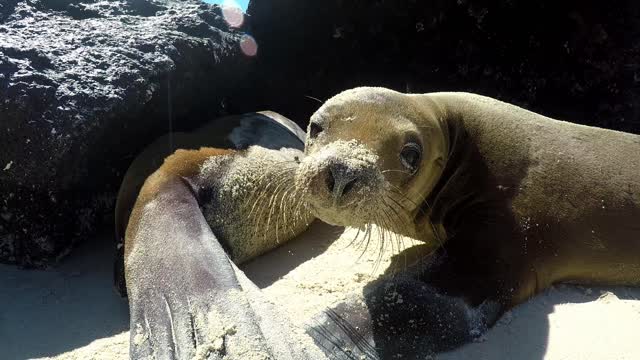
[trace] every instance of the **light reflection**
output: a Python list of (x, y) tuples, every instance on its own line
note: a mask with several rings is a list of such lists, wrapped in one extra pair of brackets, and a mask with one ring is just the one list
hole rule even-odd
[(229, 26), (238, 28), (241, 27), (244, 21), (244, 13), (240, 5), (234, 0), (225, 0), (222, 4), (222, 13), (225, 20), (229, 25)]
[[(206, 2), (220, 5), (223, 17), (229, 26), (235, 28), (239, 28), (244, 24), (245, 12), (248, 6), (248, 0), (203, 0)], [(242, 36), (239, 45), (242, 53), (247, 56), (256, 56), (258, 49), (258, 45), (256, 41), (252, 36), (246, 34)]]
[(248, 56), (255, 56), (257, 53), (258, 49), (258, 45), (254, 38), (248, 34), (244, 34), (246, 35), (243, 35), (240, 41), (240, 47), (243, 53)]

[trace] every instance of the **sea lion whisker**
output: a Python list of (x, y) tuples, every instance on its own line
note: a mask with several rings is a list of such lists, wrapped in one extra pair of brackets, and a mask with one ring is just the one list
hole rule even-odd
[(388, 185), (392, 187), (388, 190), (395, 194), (399, 196), (404, 200), (408, 201), (409, 202), (413, 205), (424, 215), (426, 215), (422, 209), (420, 208), (419, 204), (408, 197), (403, 193), (401, 189), (400, 189), (396, 186), (392, 184)]
[(386, 190), (384, 194), (387, 198), (394, 202), (398, 207), (404, 211), (408, 211), (410, 209), (405, 208), (401, 203), (392, 196), (389, 194), (394, 194), (393, 190)]
[[(276, 194), (279, 187), (288, 180), (286, 177), (281, 177), (267, 183), (265, 187), (261, 189), (261, 193), (254, 203), (254, 207), (259, 201), (260, 203), (256, 213), (250, 212), (249, 216), (252, 216), (254, 227), (252, 237), (255, 238), (258, 236), (258, 232), (261, 228), (262, 224), (264, 224), (265, 213), (269, 210), (269, 217), (271, 214), (270, 209), (273, 198)], [(268, 231), (263, 231), (263, 240), (266, 240), (266, 238)], [(276, 242), (279, 243), (278, 232), (276, 228)], [(267, 197), (269, 197), (269, 201), (260, 201)], [(271, 223), (267, 222), (266, 227), (268, 228)], [(273, 191), (269, 191), (272, 187), (276, 187)]]
[[(284, 183), (280, 182), (277, 186), (268, 203), (267, 208), (269, 210), (266, 227), (268, 228), (270, 226), (271, 222), (271, 218), (273, 214), (275, 209), (275, 205), (274, 201), (278, 201), (276, 199), (279, 193), (279, 190)], [(279, 243), (279, 238), (277, 224), (276, 225), (276, 243)], [(267, 232), (264, 232), (265, 240)]]
[[(381, 195), (381, 200), (383, 204), (395, 214), (395, 219), (401, 222), (405, 227), (409, 228), (411, 225), (404, 217), (403, 218), (394, 206), (393, 205), (395, 204), (388, 203), (386, 200), (388, 199), (393, 201), (393, 200), (388, 194), (384, 193), (382, 194)], [(397, 221), (393, 221), (394, 225), (397, 225)], [(397, 232), (395, 227), (391, 230), (393, 230)]]
[[(386, 240), (384, 245), (390, 245), (391, 249), (391, 254), (394, 254), (396, 250), (395, 245), (393, 239), (393, 232), (389, 230), (391, 220), (389, 215), (386, 210), (383, 210), (386, 220), (384, 220), (387, 225), (383, 230), (383, 232), (385, 235)], [(383, 246), (377, 260), (378, 262), (378, 266), (380, 265), (384, 256), (384, 252), (385, 250)]]
[[(393, 206), (393, 204), (389, 204), (385, 199), (392, 199), (386, 194), (382, 194), (381, 198), (383, 203), (388, 207), (388, 209), (392, 211), (395, 216), (393, 218), (394, 227), (397, 226), (398, 221), (402, 224), (399, 226), (403, 226), (410, 229), (413, 225), (408, 222), (405, 218), (401, 217), (397, 210)], [(398, 245), (398, 253), (402, 252), (405, 248), (404, 243), (404, 236), (400, 235), (398, 232), (391, 229), (395, 235), (395, 239)], [(406, 254), (405, 257), (406, 259)]]
[[(292, 203), (292, 199), (291, 195), (294, 190), (295, 190), (292, 186), (291, 188), (287, 189), (283, 195), (282, 194), (280, 205), (280, 211), (283, 215), (283, 220), (284, 224), (291, 233), (293, 235), (294, 233), (292, 229), (292, 224), (289, 223), (287, 217), (287, 212), (283, 210), (283, 204), (286, 198), (287, 200), (288, 198), (288, 203)], [(295, 222), (295, 218), (290, 220)]]
[[(256, 179), (255, 178), (255, 183), (258, 188), (264, 188), (266, 185), (262, 181), (267, 178), (271, 180), (276, 179), (281, 179), (284, 174), (293, 172), (296, 168), (292, 169), (284, 168), (286, 169), (277, 169), (274, 171), (266, 171), (262, 174)], [(253, 200), (253, 198), (256, 194), (260, 194), (260, 192), (256, 192), (254, 191), (251, 196), (250, 200)]]
[[(370, 223), (366, 224), (366, 228), (365, 235), (363, 239), (363, 242), (365, 242), (365, 245), (363, 251), (364, 252), (366, 251), (369, 245), (371, 240), (372, 230), (372, 225), (373, 224)], [(359, 260), (361, 257), (361, 256), (357, 259)]]
[(257, 192), (258, 196), (255, 200), (252, 207), (251, 211), (249, 213), (248, 217), (252, 217), (254, 209), (258, 202), (269, 194), (269, 190), (274, 183), (278, 183), (283, 180), (280, 178), (276, 178), (276, 180), (269, 181), (266, 185), (262, 186), (261, 187), (261, 191)]
[[(265, 171), (255, 182), (258, 188), (266, 190), (270, 183), (274, 181), (279, 181), (286, 178), (288, 178), (291, 176), (285, 176), (283, 175), (291, 174), (295, 172), (295, 168), (287, 168), (283, 169), (278, 169), (274, 171)], [(253, 191), (251, 201), (254, 197), (264, 192), (257, 191)], [(263, 179), (269, 179), (270, 181), (265, 184)]]
[(379, 242), (378, 247), (378, 251), (372, 272), (373, 273), (377, 272), (379, 266), (382, 260), (384, 254), (384, 250), (386, 243), (386, 221), (383, 215), (376, 211), (375, 217), (375, 221), (381, 224), (381, 226), (377, 226), (378, 234), (378, 240)]
[[(280, 185), (287, 182), (286, 178), (280, 178), (270, 181), (261, 191), (261, 196), (256, 199), (256, 201), (261, 203), (260, 213), (265, 211), (264, 206), (268, 205), (270, 201), (261, 201), (267, 198), (271, 199), (271, 198), (277, 190)], [(273, 191), (270, 190), (273, 186)]]
[[(278, 210), (276, 214), (276, 242), (279, 243), (279, 234), (281, 230), (280, 225), (280, 220), (281, 214), (283, 217), (287, 215), (283, 212), (282, 203), (283, 202), (289, 189), (285, 185), (291, 185), (284, 182), (285, 187), (280, 190), (276, 195), (274, 199), (274, 203), (272, 207), (272, 211), (277, 206)], [(288, 225), (285, 220), (283, 226), (285, 227)], [(278, 203), (278, 197), (280, 197), (280, 201)]]
[(298, 200), (293, 212), (295, 217), (299, 218), (300, 220), (302, 217), (302, 211), (304, 210), (308, 210), (308, 207), (301, 193), (303, 191), (300, 187), (295, 184), (294, 185), (295, 196)]
[(293, 213), (290, 220), (287, 218), (288, 211), (285, 210), (285, 199), (287, 199), (286, 204), (295, 204), (295, 197), (294, 197), (296, 189), (295, 186), (292, 186), (286, 190), (282, 197), (280, 206), (280, 210), (283, 214), (283, 219), (284, 223), (291, 235), (295, 236), (295, 232), (292, 227), (298, 222), (298, 220)]
[[(267, 184), (262, 190), (260, 195), (255, 201), (249, 216), (252, 220), (254, 228), (253, 237), (254, 239), (258, 234), (259, 229), (264, 217), (265, 207), (267, 206), (266, 202), (260, 201), (267, 196), (269, 196), (269, 190), (274, 183), (278, 183), (280, 181), (276, 180), (277, 181), (272, 181)], [(253, 209), (259, 202), (259, 206), (256, 213), (253, 213)]]
[[(390, 204), (385, 201), (388, 197), (387, 193), (382, 195), (382, 201), (385, 205), (389, 209), (394, 212), (395, 216), (394, 219), (396, 219), (402, 222), (405, 226), (409, 226), (409, 225), (405, 220), (405, 219), (401, 217), (394, 207)], [(404, 249), (404, 237), (399, 234), (397, 233), (399, 232), (393, 232), (395, 236), (395, 240), (398, 246), (398, 254), (400, 254)], [(406, 253), (405, 255), (405, 269), (406, 267)]]
[(382, 261), (384, 257), (385, 250), (385, 246), (388, 245), (391, 247), (390, 254), (395, 254), (396, 251), (394, 241), (394, 232), (390, 230), (391, 226), (390, 223), (393, 221), (386, 209), (382, 208), (382, 225), (381, 229), (380, 229), (384, 236), (385, 242), (380, 248), (380, 251), (376, 260), (376, 267), (375, 265), (376, 272)]
[(397, 172), (405, 174), (412, 175), (412, 173), (408, 171), (403, 170), (391, 169), (381, 171), (382, 175), (383, 174), (390, 172)]
[(270, 215), (271, 217), (271, 213), (275, 210), (276, 206), (278, 207), (278, 211), (275, 212), (276, 217), (275, 218), (275, 229), (276, 243), (279, 243), (279, 230), (280, 232), (279, 224), (279, 220), (281, 212), (281, 207), (277, 206), (278, 202), (278, 196), (280, 195), (281, 191), (275, 193), (273, 199), (274, 197), (274, 202), (272, 206), (270, 208)]
[[(430, 214), (425, 213), (420, 207), (416, 205), (420, 212), (425, 215), (433, 234), (438, 246), (443, 248), (444, 240), (440, 236), (440, 234), (432, 220)], [(395, 187), (398, 190), (394, 190), (391, 188), (388, 190), (395, 194), (400, 196), (409, 201), (415, 203), (410, 199), (400, 192), (399, 192), (399, 188)], [(427, 206), (429, 213), (433, 212), (431, 206), (426, 199), (422, 202)], [(393, 187), (394, 187), (392, 184), (388, 184)], [(446, 248), (444, 251), (446, 252)]]
[[(381, 208), (386, 218), (386, 229), (392, 239), (397, 242), (398, 233), (395, 231), (396, 225), (396, 219), (403, 221), (399, 217), (395, 217), (387, 210), (393, 210), (393, 208), (389, 207), (385, 202), (383, 197), (380, 198), (385, 206)], [(392, 244), (392, 252), (396, 251), (393, 246), (393, 241)], [(399, 247), (398, 250), (399, 252)]]
[[(362, 249), (358, 257), (356, 258), (356, 262), (360, 261), (360, 260), (364, 255), (365, 254), (369, 244), (371, 235), (371, 229), (370, 224), (366, 224), (365, 226), (364, 224), (365, 230), (364, 235), (361, 243), (355, 246), (357, 250), (362, 248)], [(362, 247), (363, 245), (364, 243), (364, 247)]]
[(361, 228), (359, 227), (358, 226), (357, 231), (354, 237), (347, 246), (347, 248), (352, 246), (356, 241), (361, 231)]
[(317, 102), (322, 104), (323, 102), (323, 101), (315, 97), (307, 95), (304, 95), (304, 97), (305, 97), (312, 100), (317, 101)]

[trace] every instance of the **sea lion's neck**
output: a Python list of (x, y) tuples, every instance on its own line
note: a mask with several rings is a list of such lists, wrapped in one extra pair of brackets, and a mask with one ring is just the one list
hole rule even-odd
[(441, 243), (454, 235), (459, 216), (463, 211), (479, 201), (481, 196), (480, 190), (483, 182), (475, 168), (483, 165), (473, 138), (466, 127), (463, 113), (459, 112), (452, 106), (447, 107), (445, 103), (439, 118), (445, 136), (447, 151), (443, 169), (439, 178), (421, 206), (415, 221), (419, 239), (427, 241), (435, 240)]

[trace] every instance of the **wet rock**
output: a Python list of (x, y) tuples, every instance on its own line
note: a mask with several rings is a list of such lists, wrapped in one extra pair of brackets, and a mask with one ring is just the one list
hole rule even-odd
[(468, 0), (446, 1), (386, 0), (312, 0), (306, 1), (282, 0), (277, 2), (254, 1), (250, 3), (251, 24), (261, 52), (259, 60), (263, 86), (271, 96), (262, 98), (265, 104), (294, 118), (305, 119), (320, 105), (306, 95), (324, 100), (347, 88), (363, 85), (378, 85), (411, 92), (452, 91), (471, 91), (498, 98), (553, 117), (586, 124), (640, 133), (640, 4), (636, 1), (568, 1)]
[(111, 211), (120, 176), (133, 156), (150, 141), (169, 130), (189, 129), (213, 117), (225, 114), (229, 96), (236, 92), (252, 61), (240, 51), (241, 32), (230, 28), (223, 18), (220, 8), (194, 0), (82, 0), (1, 0), (0, 8), (0, 173), (0, 261), (30, 266), (42, 266), (67, 253), (72, 245), (94, 229), (99, 220)]

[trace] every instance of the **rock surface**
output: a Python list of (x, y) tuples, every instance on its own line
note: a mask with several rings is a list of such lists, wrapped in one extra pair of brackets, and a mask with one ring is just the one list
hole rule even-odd
[(640, 133), (640, 3), (632, 0), (616, 1), (569, 1), (467, 0), (445, 1), (389, 0), (311, 0), (307, 1), (282, 0), (273, 2), (252, 1), (248, 9), (254, 34), (261, 49), (258, 71), (268, 95), (262, 100), (274, 110), (294, 118), (306, 119), (319, 105), (307, 96), (324, 100), (347, 88), (364, 85), (377, 85), (410, 92), (451, 91), (471, 91), (510, 102), (558, 119)]
[[(413, 0), (305, 0), (251, 1), (243, 27), (234, 31), (223, 18), (221, 9), (197, 0), (0, 0), (0, 142), (0, 261), (32, 266), (46, 264), (64, 253), (93, 229), (102, 215), (112, 210), (113, 198), (123, 172), (135, 153), (163, 132), (193, 128), (203, 121), (225, 114), (270, 109), (286, 115), (303, 125), (320, 102), (347, 88), (363, 85), (377, 85), (410, 92), (449, 91), (472, 91), (504, 100), (558, 119), (640, 133), (640, 3), (632, 0), (613, 2), (572, 0), (567, 2), (498, 0), (419, 1)], [(257, 57), (242, 54), (243, 30), (254, 36), (258, 45)]]
[(228, 26), (219, 7), (194, 0), (82, 0), (1, 0), (0, 5), (0, 143), (0, 261), (28, 266), (41, 266), (66, 253), (74, 243), (85, 236), (113, 206), (114, 195), (122, 173), (135, 153), (163, 132), (191, 128), (212, 117), (225, 114), (227, 98), (237, 90), (252, 61), (240, 51), (241, 32)]

